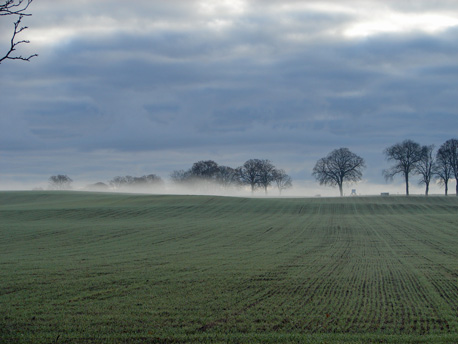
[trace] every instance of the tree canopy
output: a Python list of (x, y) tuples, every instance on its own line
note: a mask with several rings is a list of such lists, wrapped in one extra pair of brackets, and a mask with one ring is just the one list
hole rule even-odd
[(394, 164), (388, 169), (383, 171), (383, 174), (386, 180), (392, 180), (397, 174), (401, 174), (405, 180), (406, 195), (409, 195), (409, 176), (416, 170), (417, 164), (422, 160), (422, 147), (418, 143), (411, 140), (405, 140), (401, 143), (397, 143), (385, 149), (384, 153), (388, 161)]
[(362, 170), (366, 167), (364, 159), (352, 152), (347, 148), (341, 148), (334, 150), (325, 157), (317, 161), (312, 174), (321, 185), (339, 186), (340, 196), (343, 196), (343, 184), (360, 181), (362, 178)]
[(61, 174), (52, 176), (48, 179), (49, 183), (49, 188), (53, 190), (66, 190), (71, 188), (71, 185), (73, 181), (71, 178), (66, 175), (62, 175)]

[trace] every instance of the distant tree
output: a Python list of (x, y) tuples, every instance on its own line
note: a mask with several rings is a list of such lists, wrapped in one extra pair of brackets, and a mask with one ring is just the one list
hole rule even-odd
[(150, 175), (146, 175), (139, 177), (133, 177), (127, 176), (125, 177), (130, 177), (129, 180), (129, 184), (130, 186), (139, 187), (146, 187), (157, 186), (163, 183), (162, 178), (154, 174), (148, 174)]
[(85, 188), (91, 191), (105, 191), (109, 190), (109, 186), (106, 184), (102, 182), (98, 182), (96, 183), (85, 186), (87, 187)]
[(199, 187), (210, 186), (208, 187), (220, 186), (226, 188), (234, 186), (239, 186), (241, 183), (239, 170), (228, 166), (219, 165), (212, 160), (208, 160), (204, 161), (199, 161), (193, 164), (191, 168), (187, 170), (179, 170), (173, 171), (170, 175), (172, 182), (179, 184), (185, 184), (192, 185)]
[(211, 160), (205, 161), (199, 161), (193, 164), (191, 168), (187, 170), (179, 170), (173, 171), (170, 175), (170, 177), (174, 183), (193, 183), (199, 181), (216, 181), (218, 177), (219, 171), (219, 167), (217, 163)]
[(340, 196), (343, 196), (343, 184), (346, 183), (356, 182), (362, 179), (362, 171), (365, 167), (365, 163), (364, 159), (353, 153), (347, 148), (340, 148), (333, 151), (326, 156), (317, 161), (312, 174), (321, 185), (339, 186)]
[(417, 165), (422, 157), (422, 147), (417, 143), (411, 140), (406, 140), (401, 143), (398, 143), (385, 149), (384, 153), (387, 160), (395, 163), (390, 169), (382, 171), (386, 180), (392, 180), (396, 174), (402, 174), (405, 180), (406, 188), (406, 195), (409, 196), (409, 175), (415, 171)]
[(269, 160), (265, 159), (259, 161), (259, 167), (258, 165), (259, 171), (259, 185), (264, 188), (265, 194), (267, 194), (267, 190), (274, 180), (274, 177), (275, 167)]
[(438, 150), (436, 154), (436, 161), (434, 169), (434, 172), (441, 185), (444, 185), (445, 191), (445, 195), (448, 196), (448, 183), (452, 176), (453, 176), (453, 172), (450, 159), (449, 158), (449, 151), (446, 146), (442, 145)]
[(163, 184), (163, 181), (161, 177), (154, 174), (150, 174), (142, 177), (145, 181), (148, 184), (152, 185)]
[(418, 184), (425, 184), (425, 195), (428, 196), (429, 192), (429, 188), (430, 182), (434, 174), (435, 168), (435, 159), (433, 154), (434, 144), (429, 146), (423, 146), (421, 149), (421, 157), (418, 163), (416, 164), (414, 172), (421, 177)]
[(452, 174), (456, 181), (456, 194), (458, 197), (458, 139), (451, 139), (449, 140), (448, 140), (441, 146), (439, 150), (441, 150), (448, 161)]
[(219, 168), (217, 163), (211, 160), (206, 160), (208, 161), (199, 161), (193, 164), (190, 171), (190, 176), (191, 174), (192, 178), (199, 179), (212, 180), (216, 179), (217, 176), (219, 172)]
[(121, 187), (142, 188), (157, 186), (163, 184), (162, 179), (158, 176), (154, 174), (146, 175), (139, 177), (129, 176), (131, 175), (123, 176), (117, 176), (112, 179), (109, 183), (113, 188), (118, 189), (123, 188)]
[(287, 175), (285, 171), (282, 169), (275, 169), (273, 172), (273, 180), (275, 183), (279, 191), (280, 196), (281, 195), (282, 191), (288, 188), (292, 187), (292, 181), (291, 177)]
[(218, 173), (216, 179), (219, 184), (224, 187), (238, 186), (240, 183), (239, 175), (240, 175), (238, 170), (228, 166), (219, 166), (218, 169)]
[(3, 0), (0, 4), (0, 17), (11, 16), (15, 17), (16, 19), (14, 23), (14, 29), (12, 33), (9, 46), (3, 56), (0, 55), (0, 64), (5, 60), (19, 60), (28, 61), (32, 58), (39, 55), (35, 54), (26, 57), (20, 56), (14, 56), (13, 53), (16, 49), (18, 45), (23, 44), (27, 44), (30, 42), (26, 40), (16, 41), (16, 36), (28, 28), (21, 26), (21, 22), (24, 16), (31, 16), (31, 14), (26, 12), (26, 11), (33, 0)]
[(242, 183), (250, 186), (252, 194), (255, 189), (261, 185), (260, 176), (260, 169), (262, 163), (260, 159), (250, 159), (245, 162), (242, 166), (238, 168), (239, 174), (240, 179)]
[(114, 188), (114, 189), (118, 189), (122, 187), (122, 186), (127, 184), (127, 181), (125, 177), (117, 176), (116, 176), (109, 182), (110, 186)]
[(48, 181), (49, 181), (49, 188), (55, 190), (61, 190), (70, 189), (73, 181), (71, 178), (66, 175), (54, 175), (56, 176), (51, 176)]
[(190, 172), (188, 171), (180, 170), (176, 170), (172, 172), (171, 171), (170, 177), (172, 181), (173, 182), (177, 184), (181, 184), (189, 181), (190, 177)]

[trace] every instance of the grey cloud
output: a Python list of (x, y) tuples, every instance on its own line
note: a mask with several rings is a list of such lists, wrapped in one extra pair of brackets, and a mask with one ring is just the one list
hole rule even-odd
[(160, 104), (146, 104), (143, 106), (147, 113), (150, 120), (159, 124), (171, 124), (176, 118), (177, 114), (179, 111), (179, 106), (176, 104), (158, 103)]
[[(336, 147), (347, 146), (368, 159), (368, 176), (380, 182), (384, 147), (406, 138), (437, 145), (454, 135), (457, 124), (456, 76), (458, 71), (456, 38), (458, 31), (453, 29), (437, 34), (386, 34), (354, 40), (323, 34), (330, 29), (339, 29), (354, 19), (351, 14), (314, 11), (275, 12), (278, 2), (250, 2), (249, 12), (229, 18), (234, 25), (220, 31), (210, 29), (201, 23), (213, 19), (198, 13), (197, 2), (139, 2), (135, 6), (107, 9), (104, 4), (87, 3), (89, 22), (97, 15), (119, 20), (125, 16), (126, 24), (137, 17), (139, 24), (168, 21), (170, 25), (134, 30), (124, 27), (91, 36), (77, 32), (55, 46), (48, 46), (38, 59), (26, 65), (13, 63), (3, 70), (0, 92), (4, 96), (0, 118), (0, 149), (9, 153), (1, 168), (8, 172), (8, 163), (14, 163), (13, 152), (25, 157), (39, 151), (56, 152), (56, 158), (70, 152), (86, 163), (87, 170), (97, 170), (96, 164), (104, 161), (88, 158), (105, 151), (119, 154), (119, 160), (133, 161), (132, 154), (150, 154), (155, 157), (172, 152), (189, 160), (182, 162), (184, 169), (195, 158), (202, 159), (209, 155), (241, 161), (246, 158), (263, 157), (275, 160), (288, 156), (288, 166), (295, 166), (295, 177), (312, 178), (299, 161), (309, 160), (307, 166)], [(61, 4), (52, 9), (54, 2), (44, 0), (31, 19), (44, 29), (43, 16), (51, 24), (64, 27), (62, 16), (70, 16), (71, 5)], [(88, 19), (77, 10), (74, 21), (86, 24)], [(178, 165), (168, 161), (161, 169)], [(48, 171), (41, 165), (39, 171)]]

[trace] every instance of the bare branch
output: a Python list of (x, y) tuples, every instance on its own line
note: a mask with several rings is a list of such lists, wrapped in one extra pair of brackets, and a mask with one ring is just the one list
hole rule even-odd
[[(30, 61), (31, 58), (38, 56), (38, 54), (33, 54), (27, 57), (23, 57), (22, 55), (16, 56), (12, 55), (15, 50), (16, 52), (16, 47), (21, 44), (27, 44), (31, 42), (27, 40), (25, 40), (15, 41), (17, 35), (28, 28), (27, 26), (21, 27), (20, 28), (21, 21), (24, 15), (20, 15), (18, 19), (14, 24), (14, 29), (12, 37), (10, 41), (10, 47), (6, 54), (2, 57), (0, 59), (0, 64), (5, 60), (15, 60)], [(31, 1), (32, 0), (29, 0), (29, 5)]]
[[(28, 0), (26, 1), (28, 2), (23, 5), (24, 1), (25, 0), (19, 0), (17, 3), (13, 0), (8, 0), (2, 5), (0, 5), (0, 16), (15, 15), (30, 16), (32, 15), (28, 13), (24, 13), (32, 2), (34, 0)], [(21, 8), (22, 5), (23, 7)]]

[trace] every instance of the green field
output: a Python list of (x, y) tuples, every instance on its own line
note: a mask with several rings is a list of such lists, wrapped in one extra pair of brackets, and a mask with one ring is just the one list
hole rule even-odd
[(373, 197), (294, 199), (242, 198), (203, 196), (165, 196), (64, 192), (0, 192), (0, 343), (170, 343), (193, 342), (271, 343), (404, 342), (458, 342), (458, 197)]

